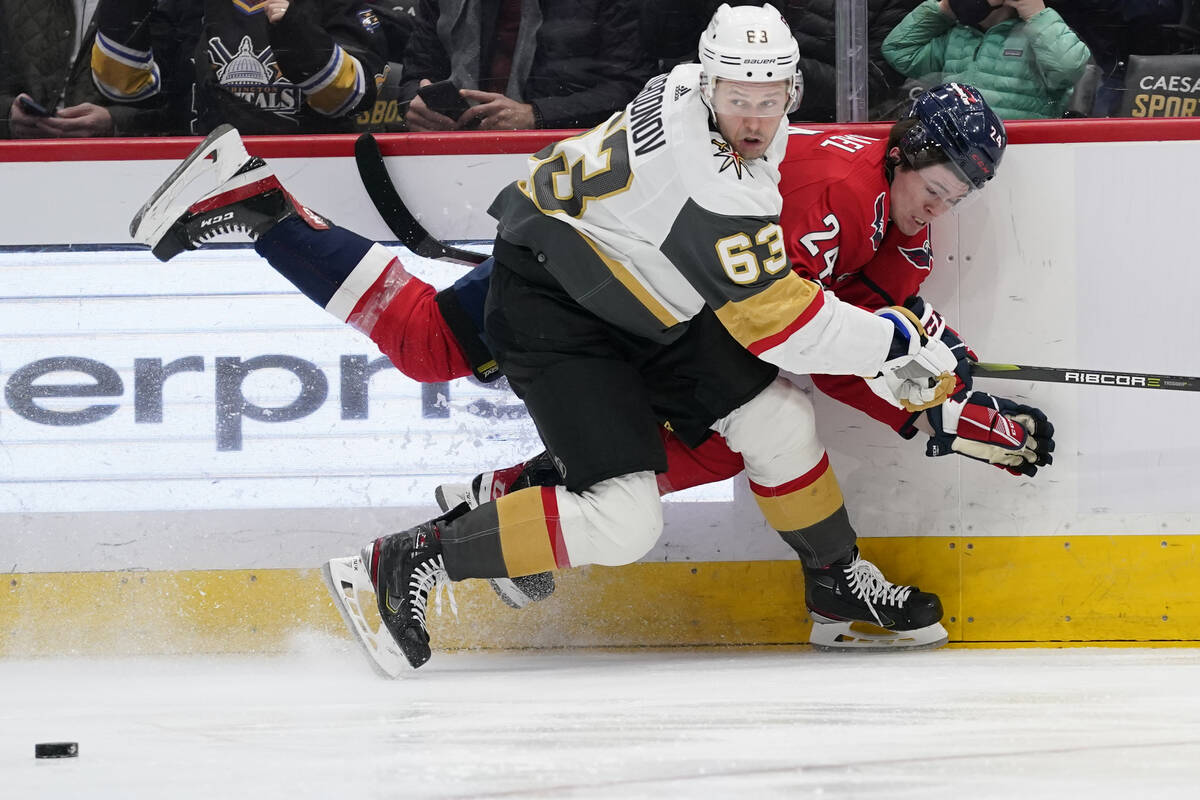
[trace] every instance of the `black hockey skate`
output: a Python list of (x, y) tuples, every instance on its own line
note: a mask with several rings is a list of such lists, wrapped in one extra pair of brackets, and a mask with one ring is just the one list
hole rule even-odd
[(222, 125), (215, 130), (192, 152), (154, 193), (131, 222), (130, 233), (134, 239), (150, 246), (156, 259), (167, 261), (185, 250), (194, 250), (221, 234), (244, 233), (254, 240), (279, 221), (291, 215), (299, 215), (315, 229), (329, 228), (329, 222), (300, 204), (283, 188), (266, 162), (259, 157), (248, 155), (237, 131), (232, 126)]
[[(429, 639), (425, 618), (429, 592), (447, 578), (435, 527), (439, 519), (398, 534), (382, 537), (365, 546), (359, 556), (330, 559), (324, 566), (322, 572), (336, 607), (377, 673), (388, 678), (394, 678), (425, 663), (430, 657)], [(362, 601), (369, 595), (375, 595), (380, 618), (365, 613)], [(450, 595), (451, 609), (456, 610), (452, 590)]]
[(362, 548), (361, 559), (376, 595), (378, 611), (385, 627), (398, 645), (411, 666), (416, 669), (427, 662), (431, 655), (426, 619), (428, 595), (439, 583), (448, 581), (434, 522), (428, 522), (404, 532), (382, 537)]
[[(549, 486), (561, 484), (561, 478), (548, 453), (544, 451), (516, 468), (477, 474), (470, 484), (442, 484), (435, 489), (435, 498), (443, 513), (465, 501), (471, 509), (509, 493), (532, 486)], [(523, 608), (531, 603), (547, 599), (556, 589), (553, 573), (548, 571), (526, 576), (488, 579), (489, 584), (504, 603), (515, 609)]]
[(939, 647), (948, 641), (948, 634), (940, 622), (943, 612), (939, 598), (934, 594), (920, 591), (918, 587), (890, 583), (875, 565), (861, 557), (856, 546), (849, 557), (822, 568), (806, 568), (806, 602), (814, 624), (809, 642), (816, 648), (826, 650), (863, 649), (928, 649)]

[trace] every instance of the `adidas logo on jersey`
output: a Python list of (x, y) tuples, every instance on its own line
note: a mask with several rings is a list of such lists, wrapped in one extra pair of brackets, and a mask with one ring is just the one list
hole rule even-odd
[(691, 91), (690, 87), (682, 86), (676, 86), (674, 93), (674, 100), (677, 101)]

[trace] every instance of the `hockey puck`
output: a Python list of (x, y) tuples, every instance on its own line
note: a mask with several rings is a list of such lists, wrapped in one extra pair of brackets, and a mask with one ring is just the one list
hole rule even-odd
[(52, 742), (50, 743), (39, 743), (35, 744), (35, 758), (41, 759), (54, 758), (69, 758), (78, 756), (78, 742)]

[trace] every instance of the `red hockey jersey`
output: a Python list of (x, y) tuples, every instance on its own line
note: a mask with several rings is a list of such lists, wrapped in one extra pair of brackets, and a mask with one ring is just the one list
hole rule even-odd
[[(787, 252), (797, 273), (820, 283), (843, 300), (873, 311), (882, 307), (901, 304), (916, 293), (933, 266), (928, 227), (909, 237), (890, 223), (890, 192), (885, 170), (886, 141), (860, 135), (792, 129), (782, 169), (780, 188), (784, 200), (781, 218)], [(872, 392), (861, 379), (850, 376), (813, 376), (814, 383), (824, 392), (859, 409), (910, 438), (915, 432), (910, 423), (916, 416), (888, 404)]]

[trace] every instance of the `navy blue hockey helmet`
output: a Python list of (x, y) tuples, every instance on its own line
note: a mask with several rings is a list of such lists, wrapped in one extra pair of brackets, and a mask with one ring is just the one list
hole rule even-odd
[(949, 161), (971, 187), (979, 189), (994, 176), (1006, 149), (1007, 137), (1003, 123), (988, 105), (978, 90), (968, 84), (948, 83), (931, 88), (917, 97), (906, 117), (915, 117), (918, 122), (897, 143), (908, 166), (918, 169), (928, 164)]

